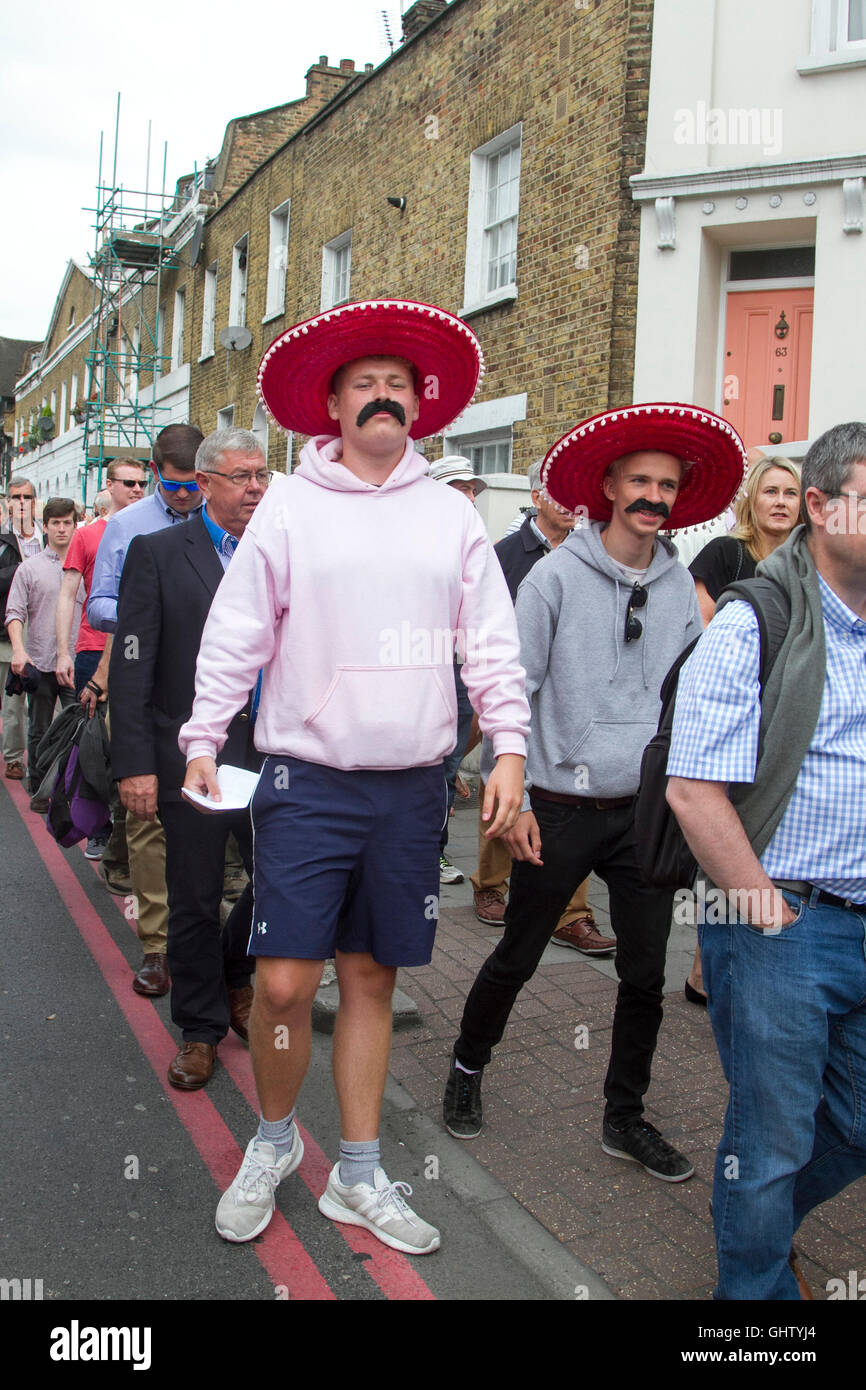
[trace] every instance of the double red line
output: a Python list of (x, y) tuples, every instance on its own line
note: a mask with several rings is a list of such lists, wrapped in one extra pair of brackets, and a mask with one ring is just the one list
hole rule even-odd
[[(166, 1071), (179, 1046), (149, 1001), (131, 990), (130, 966), (87, 896), (61, 850), (45, 828), (43, 820), (29, 810), (29, 798), (19, 784), (6, 788), (68, 912), (129, 1024), (141, 1048), (220, 1192), (230, 1186), (244, 1155), (214, 1104), (204, 1091), (185, 1093), (169, 1085)], [(277, 1209), (263, 1236), (250, 1244), (275, 1288), (286, 1287), (291, 1300), (333, 1300), (337, 1297), (281, 1212)], [(361, 1267), (390, 1300), (430, 1300), (435, 1297), (404, 1255), (387, 1247), (362, 1228), (333, 1223), (352, 1251), (366, 1256)], [(220, 1061), (257, 1116), (258, 1106), (249, 1053), (232, 1032), (220, 1045)], [(298, 1173), (316, 1200), (324, 1190), (332, 1164), (308, 1132), (300, 1128), (306, 1150)], [(202, 1220), (212, 1220), (212, 1213), (202, 1213)], [(115, 909), (122, 912), (119, 900), (114, 900)]]

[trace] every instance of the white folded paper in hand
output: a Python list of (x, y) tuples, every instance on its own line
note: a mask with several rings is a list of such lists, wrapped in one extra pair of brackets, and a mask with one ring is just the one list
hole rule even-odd
[(209, 812), (225, 812), (243, 810), (248, 806), (258, 781), (260, 774), (241, 768), (224, 764), (217, 768), (217, 779), (222, 799), (217, 801), (210, 796), (201, 794), (184, 787), (181, 794), (192, 803)]

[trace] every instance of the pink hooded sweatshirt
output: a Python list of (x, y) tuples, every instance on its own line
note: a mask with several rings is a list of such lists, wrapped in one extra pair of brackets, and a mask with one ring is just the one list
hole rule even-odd
[(262, 667), (264, 675), (254, 739), (258, 750), (342, 769), (393, 770), (438, 763), (454, 748), (456, 727), (453, 655), (456, 638), (466, 689), (496, 753), (525, 754), (529, 718), (514, 610), (501, 569), (477, 510), (457, 490), (427, 477), (427, 461), (408, 443), (402, 459), (381, 487), (363, 481), (340, 462), (341, 439), (319, 436), (308, 441), (293, 475), (275, 478), (253, 515), (213, 601), (199, 650), (194, 707), (178, 738), (187, 759), (219, 752), (232, 717), (243, 707)]

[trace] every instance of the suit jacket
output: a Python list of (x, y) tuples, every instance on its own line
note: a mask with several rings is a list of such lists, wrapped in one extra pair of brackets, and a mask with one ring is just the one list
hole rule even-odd
[[(115, 779), (156, 773), (160, 799), (179, 800), (187, 766), (176, 739), (181, 726), (189, 719), (194, 698), (196, 662), (203, 628), (224, 570), (202, 518), (195, 515), (188, 522), (132, 539), (126, 558), (119, 589), (117, 624), (110, 663), (109, 684), (112, 771)], [(253, 745), (251, 734), (251, 694), (242, 710), (234, 717), (217, 761), (258, 770), (262, 760)]]
[(499, 541), (494, 548), (504, 573), (512, 600), (515, 601), (520, 583), (533, 567), (548, 551), (535, 534), (528, 518), (517, 531)]
[(8, 634), (5, 625), (5, 610), (8, 597), (15, 571), (22, 561), (19, 544), (11, 529), (7, 531), (0, 531), (0, 640), (8, 641)]

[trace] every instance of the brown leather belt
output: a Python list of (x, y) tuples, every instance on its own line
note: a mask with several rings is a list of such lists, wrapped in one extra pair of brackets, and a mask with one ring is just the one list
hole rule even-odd
[(607, 810), (617, 809), (631, 806), (635, 800), (635, 796), (629, 796), (614, 798), (592, 798), (556, 792), (534, 786), (530, 790), (530, 797), (559, 804), (580, 807)]

